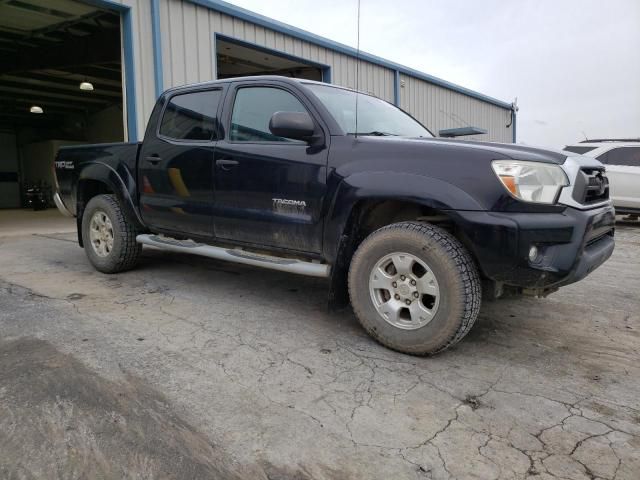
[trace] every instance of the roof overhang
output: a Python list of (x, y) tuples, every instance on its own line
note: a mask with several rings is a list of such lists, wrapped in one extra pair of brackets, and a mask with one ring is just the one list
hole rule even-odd
[(488, 130), (477, 127), (470, 127), (462, 127), (458, 128), (444, 129), (439, 131), (439, 136), (447, 138), (465, 136), (481, 134), (487, 134)]

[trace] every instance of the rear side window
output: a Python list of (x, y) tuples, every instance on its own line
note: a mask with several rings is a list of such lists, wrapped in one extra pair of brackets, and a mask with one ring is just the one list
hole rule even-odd
[(640, 167), (640, 147), (621, 147), (610, 150), (597, 159), (601, 160), (604, 163), (611, 165), (632, 166)]
[(298, 112), (307, 113), (306, 109), (298, 99), (290, 93), (282, 89), (270, 87), (243, 87), (238, 90), (235, 98), (231, 121), (230, 140), (238, 142), (286, 142), (305, 143), (295, 140), (288, 139), (271, 134), (269, 128), (269, 122), (274, 112)]
[(593, 150), (598, 147), (578, 146), (567, 146), (563, 149), (566, 151), (575, 153), (579, 154), (583, 154)]
[(195, 92), (172, 96), (165, 108), (159, 131), (160, 135), (171, 139), (189, 141), (210, 141), (216, 139), (217, 111), (222, 90), (213, 90)]

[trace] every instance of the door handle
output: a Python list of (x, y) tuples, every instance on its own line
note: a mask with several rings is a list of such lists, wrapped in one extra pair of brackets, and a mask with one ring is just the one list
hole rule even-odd
[(228, 171), (233, 167), (238, 165), (239, 163), (238, 161), (230, 159), (218, 159), (220, 160), (216, 160), (216, 165), (221, 167), (222, 170)]
[(146, 161), (154, 165), (156, 165), (161, 161), (161, 157), (160, 157), (157, 155), (146, 156), (145, 159)]

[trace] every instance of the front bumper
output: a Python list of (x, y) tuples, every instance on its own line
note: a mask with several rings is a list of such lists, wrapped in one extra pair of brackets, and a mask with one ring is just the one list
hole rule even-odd
[[(473, 253), (484, 276), (493, 281), (520, 288), (549, 290), (581, 280), (607, 260), (614, 250), (615, 211), (611, 204), (589, 210), (581, 210), (569, 207), (558, 213), (512, 213), (457, 211), (452, 213), (462, 240)], [(538, 248), (538, 255), (532, 262), (529, 258), (529, 250), (533, 244)]]

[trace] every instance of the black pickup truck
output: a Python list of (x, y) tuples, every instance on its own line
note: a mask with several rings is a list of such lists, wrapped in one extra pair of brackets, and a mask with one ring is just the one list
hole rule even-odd
[(387, 102), (352, 90), (310, 81), (268, 76), (222, 80), (170, 89), (160, 97), (152, 113), (142, 143), (107, 144), (60, 148), (54, 163), (57, 180), (55, 201), (62, 212), (77, 217), (78, 239), (95, 268), (107, 274), (133, 268), (144, 245), (330, 279), (330, 306), (351, 304), (361, 324), (376, 339), (390, 348), (413, 354), (432, 354), (455, 344), (470, 330), (480, 310), (481, 298), (520, 293), (542, 296), (586, 276), (610, 257), (614, 248), (614, 215), (603, 165), (594, 159), (515, 145), (437, 139), (414, 118)]

